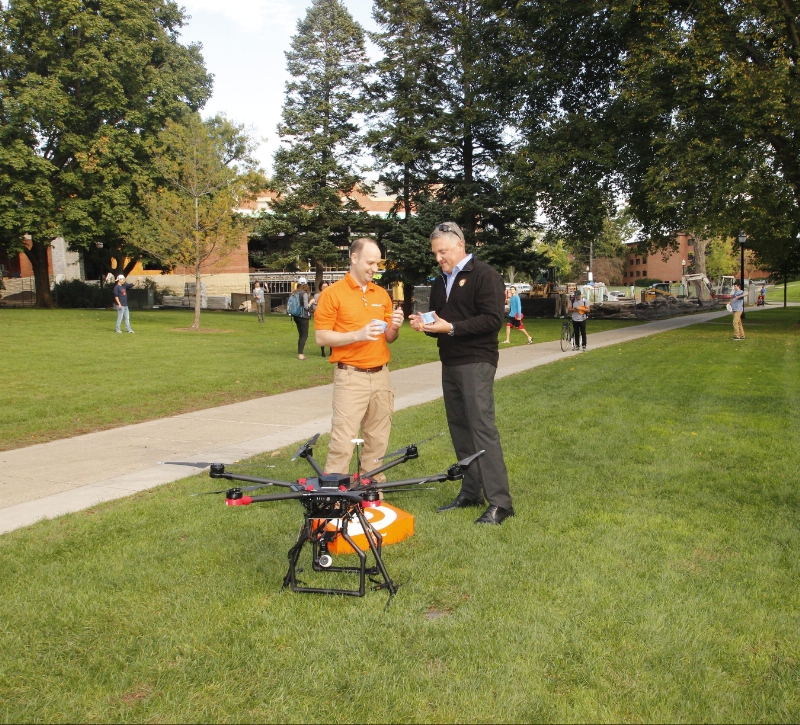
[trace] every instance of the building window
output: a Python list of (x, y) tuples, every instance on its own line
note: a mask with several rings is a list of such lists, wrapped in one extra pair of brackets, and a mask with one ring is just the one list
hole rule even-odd
[(639, 277), (640, 276), (640, 272), (638, 270), (636, 273), (636, 277)]
[(639, 265), (641, 260), (637, 258), (635, 261), (635, 264), (638, 265)]
[(642, 277), (646, 277), (647, 275), (646, 270), (643, 269), (642, 272)]
[(632, 266), (634, 265), (634, 261), (633, 258), (630, 258), (629, 263), (630, 266)]

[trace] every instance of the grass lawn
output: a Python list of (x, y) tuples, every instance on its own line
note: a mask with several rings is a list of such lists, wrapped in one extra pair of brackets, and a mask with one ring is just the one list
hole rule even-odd
[[(518, 515), (500, 527), (474, 527), (475, 509), (436, 515), (432, 508), (454, 497), (457, 483), (388, 497), (416, 516), (416, 535), (384, 552), (393, 577), (404, 584), (387, 612), (385, 592), (370, 592), (363, 600), (279, 592), (288, 549), (296, 536), (302, 509), (292, 502), (229, 509), (220, 497), (190, 498), (187, 494), (217, 487), (203, 475), (0, 536), (0, 719), (7, 721), (78, 721), (491, 722), (536, 721), (798, 722), (800, 715), (800, 504), (798, 488), (800, 429), (793, 420), (800, 403), (800, 309), (760, 311), (744, 343), (733, 343), (729, 330), (714, 324), (698, 325), (567, 359), (497, 382), (497, 413)], [(441, 402), (398, 412), (391, 442), (398, 446), (447, 429)], [(239, 470), (289, 478), (307, 474), (305, 462), (290, 463), (290, 450), (242, 464)], [(404, 466), (403, 476), (440, 470), (453, 460), (446, 436), (427, 443), (419, 460)]]
[[(332, 382), (332, 368), (313, 341), (312, 329), (305, 362), (297, 359), (297, 330), (288, 315), (270, 315), (261, 326), (254, 315), (204, 311), (200, 320), (203, 328), (222, 331), (196, 334), (180, 330), (191, 325), (192, 311), (132, 311), (133, 335), (114, 333), (115, 310), (70, 310), (0, 309), (0, 336), (5, 376), (0, 391), (0, 450), (4, 450), (199, 409)], [(432, 340), (411, 330), (407, 323), (398, 340), (392, 346), (392, 367), (397, 369), (439, 359)], [(533, 320), (528, 323), (537, 341), (559, 338), (559, 320)], [(596, 322), (596, 330), (631, 324), (626, 322)], [(524, 336), (515, 332), (514, 344), (524, 343)]]
[[(770, 304), (783, 304), (784, 296), (784, 286), (781, 282), (773, 286), (768, 287), (766, 298)], [(788, 302), (800, 302), (800, 280), (793, 282), (789, 282), (786, 287), (787, 299)]]

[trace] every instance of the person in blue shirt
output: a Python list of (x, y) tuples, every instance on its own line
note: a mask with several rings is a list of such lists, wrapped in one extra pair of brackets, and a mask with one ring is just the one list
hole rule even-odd
[(509, 299), (509, 308), (506, 329), (506, 338), (503, 342), (507, 344), (510, 343), (510, 334), (512, 327), (522, 332), (527, 338), (527, 344), (533, 344), (532, 338), (527, 332), (522, 322), (523, 318), (521, 303), (521, 299), (517, 292), (516, 287), (511, 287), (510, 290), (511, 295)]
[(128, 333), (133, 334), (130, 323), (127, 291), (135, 286), (129, 283), (125, 283), (125, 276), (121, 274), (117, 276), (116, 284), (113, 291), (115, 306), (117, 309), (116, 332), (121, 334), (120, 323), (124, 320)]
[(731, 301), (731, 308), (733, 312), (733, 320), (734, 340), (744, 340), (745, 336), (744, 329), (741, 320), (743, 312), (744, 298), (745, 294), (742, 289), (741, 284), (737, 282), (734, 286), (734, 290)]

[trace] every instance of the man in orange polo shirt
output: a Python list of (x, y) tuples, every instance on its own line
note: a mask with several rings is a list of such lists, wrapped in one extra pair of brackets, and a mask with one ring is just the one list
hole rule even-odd
[(372, 283), (373, 275), (378, 271), (381, 255), (378, 245), (371, 239), (361, 238), (353, 242), (350, 251), (350, 268), (345, 277), (327, 288), (320, 295), (314, 315), (316, 344), (331, 347), (330, 363), (335, 363), (332, 430), (325, 470), (330, 473), (348, 473), (354, 447), (353, 439), (359, 437), (359, 428), (364, 442), (360, 474), (374, 468), (376, 459), (385, 454), (390, 435), (394, 396), (392, 392), (388, 367), (390, 356), (388, 345), (396, 340), (404, 317), (402, 309), (393, 310), (392, 300), (386, 290)]

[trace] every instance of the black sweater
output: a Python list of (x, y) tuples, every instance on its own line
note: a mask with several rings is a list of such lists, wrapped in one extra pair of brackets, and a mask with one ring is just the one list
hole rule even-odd
[(440, 359), (443, 365), (454, 366), (472, 363), (487, 362), (496, 367), (498, 363), (498, 333), (502, 326), (505, 300), (504, 285), (501, 275), (487, 264), (473, 257), (456, 277), (448, 300), (446, 296), (446, 278), (441, 273), (433, 283), (430, 296), (430, 310), (435, 311), (439, 317), (454, 325), (455, 335), (437, 334)]

